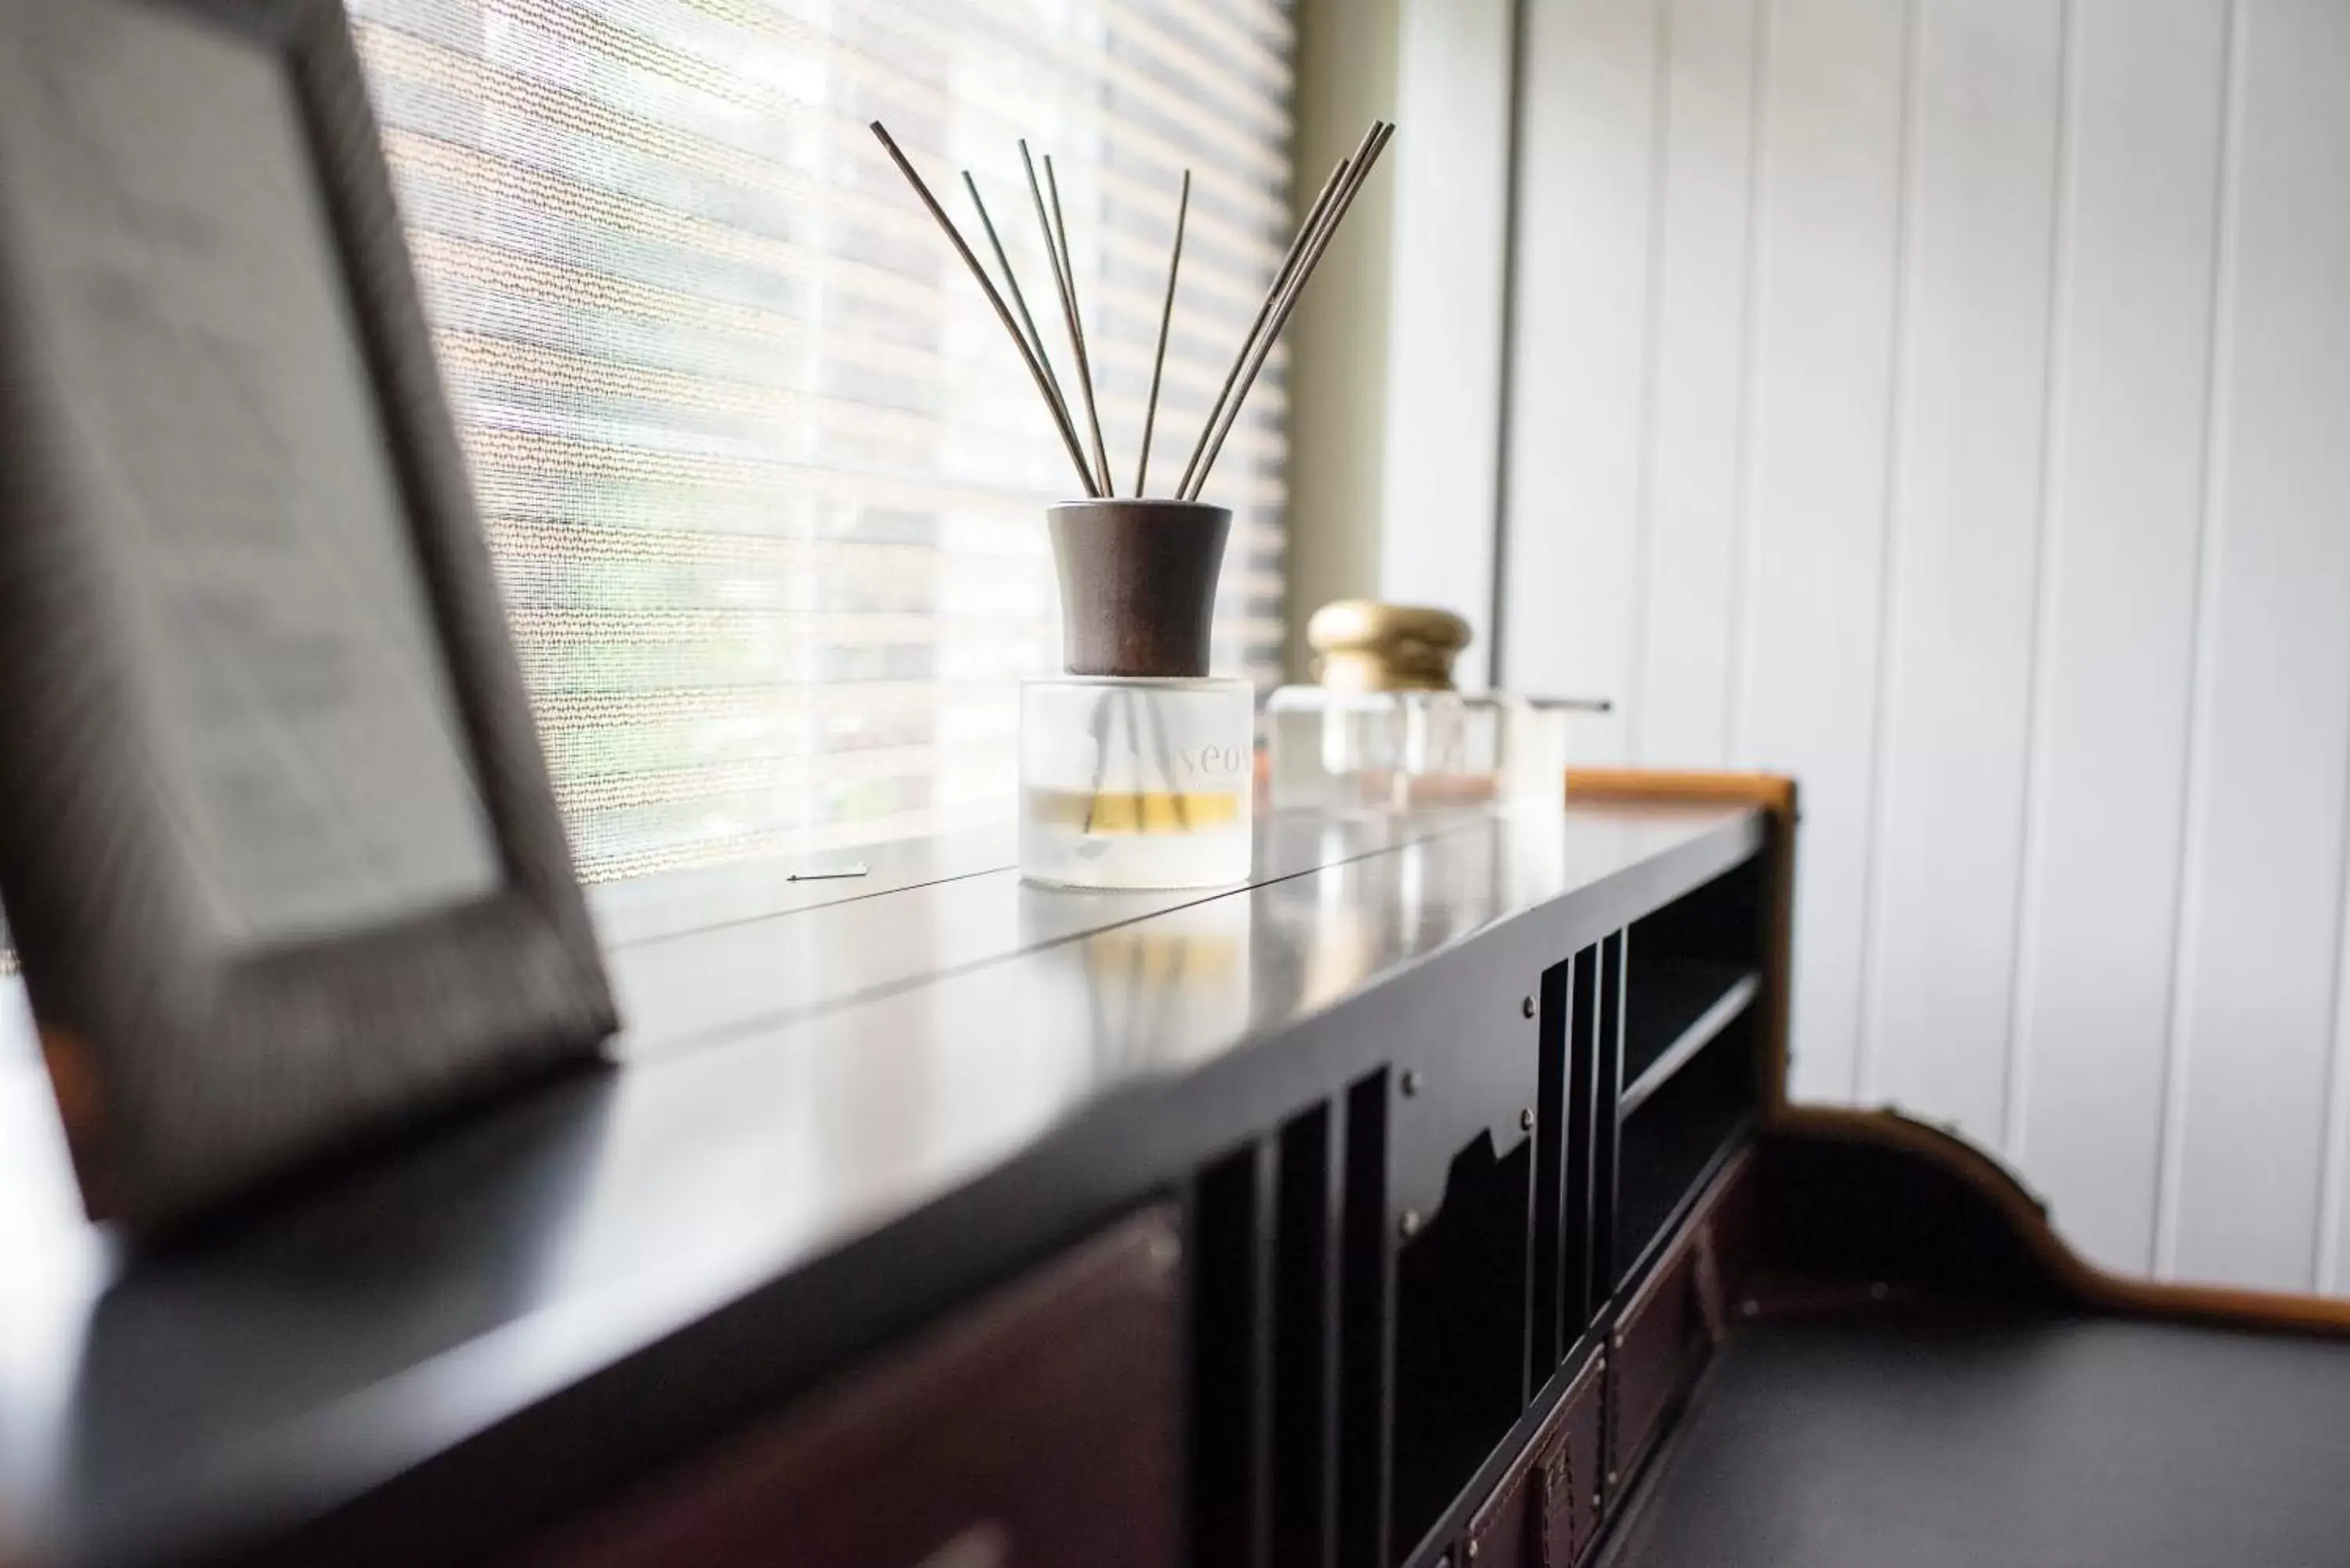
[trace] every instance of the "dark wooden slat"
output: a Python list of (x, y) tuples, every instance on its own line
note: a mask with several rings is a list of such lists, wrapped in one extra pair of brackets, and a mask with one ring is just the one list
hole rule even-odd
[(1619, 1112), (1629, 930), (1618, 930), (1599, 943), (1591, 1044), (1595, 1090), (1590, 1130), (1594, 1172), (1590, 1231), (1593, 1270), (1589, 1298), (1594, 1303), (1608, 1296), (1616, 1282), (1618, 1248)]
[(1388, 1568), (1391, 1485), (1395, 1307), (1395, 1248), (1388, 1178), (1389, 1075), (1382, 1069), (1352, 1085), (1346, 1097), (1345, 1132), (1346, 1202), (1343, 1232), (1340, 1383), (1338, 1561), (1341, 1568)]
[(1259, 1138), (1208, 1166), (1194, 1182), (1189, 1214), (1191, 1318), (1189, 1366), (1191, 1560), (1194, 1564), (1263, 1568), (1269, 1558), (1274, 1336), (1273, 1272), (1278, 1154), (1274, 1139)]
[(1338, 1371), (1341, 1233), (1345, 1195), (1340, 1102), (1315, 1106), (1289, 1122), (1282, 1131), (1276, 1254), (1273, 1493), (1274, 1559), (1284, 1568), (1328, 1568), (1335, 1560), (1337, 1498)]
[(1567, 980), (1567, 1123), (1565, 1149), (1562, 1336), (1570, 1342), (1587, 1326), (1601, 1293), (1595, 1287), (1602, 1270), (1595, 1246), (1596, 1202), (1593, 1130), (1597, 1119), (1598, 1077), (1596, 1018), (1599, 1007), (1600, 945), (1595, 944), (1575, 954)]
[[(1571, 1308), (1565, 1273), (1571, 1251), (1568, 1235), (1569, 1037), (1572, 1030), (1573, 959), (1544, 971), (1539, 999), (1541, 1023), (1537, 1079), (1530, 1361), (1532, 1379), (1539, 1386), (1557, 1366), (1579, 1324), (1579, 1293)], [(1572, 1221), (1578, 1232), (1586, 1220), (1578, 1214)]]

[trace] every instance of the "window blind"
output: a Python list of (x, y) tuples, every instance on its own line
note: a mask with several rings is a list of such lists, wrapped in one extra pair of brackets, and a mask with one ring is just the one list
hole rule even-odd
[[(1058, 668), (1057, 602), (1041, 508), (1079, 492), (1052, 425), (993, 313), (866, 128), (882, 119), (984, 254), (959, 171), (972, 170), (1074, 400), (1073, 370), (1014, 139), (1055, 154), (1112, 469), (1131, 490), (1180, 170), (1194, 171), (1180, 290), (1153, 450), (1154, 492), (1170, 492), (1284, 243), (1289, 220), (1292, 26), (1285, 0), (351, 0), (350, 10), (499, 576), (581, 872), (591, 880), (849, 846), (1010, 815), (1014, 794), (1018, 679)], [(1215, 631), (1217, 672), (1275, 678), (1283, 595), (1284, 382), (1276, 358), (1226, 448), (1205, 497), (1235, 509)]]

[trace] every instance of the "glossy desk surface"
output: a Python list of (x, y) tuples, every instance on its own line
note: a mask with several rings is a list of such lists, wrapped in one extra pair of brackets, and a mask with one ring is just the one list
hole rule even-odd
[(1219, 893), (1073, 894), (1020, 885), (1003, 834), (858, 850), (868, 877), (793, 883), (785, 866), (741, 867), (597, 890), (598, 916), (628, 1024), (608, 1069), (584, 1072), (455, 1120), (389, 1154), (255, 1204), (188, 1240), (146, 1250), (82, 1219), (16, 981), (0, 982), (0, 1565), (172, 1561), (296, 1540), (278, 1560), (390, 1561), (464, 1554), (484, 1495), (522, 1517), (576, 1506), (577, 1488), (671, 1454), (1146, 1198), (1263, 1121), (1267, 1097), (1330, 1092), (1344, 1054), (1296, 1067), (1307, 1022), (1363, 1003), (1422, 961), (1503, 924), (1534, 919), (1560, 955), (1742, 861), (1761, 845), (1762, 819), (1744, 806), (1584, 806), (1344, 819), (1284, 814), (1262, 824), (1252, 884)]

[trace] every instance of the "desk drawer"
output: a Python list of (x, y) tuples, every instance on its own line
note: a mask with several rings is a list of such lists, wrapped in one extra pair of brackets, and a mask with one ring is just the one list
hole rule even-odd
[(1752, 1202), (1751, 1156), (1742, 1156), (1716, 1182), (1693, 1218), (1619, 1318), (1610, 1340), (1609, 1490), (1628, 1483), (1659, 1434), (1662, 1425), (1725, 1334), (1730, 1293), (1742, 1275), (1749, 1246)]
[(1698, 1249), (1683, 1245), (1660, 1262), (1640, 1295), (1625, 1314), (1611, 1340), (1612, 1412), (1608, 1483), (1611, 1487), (1629, 1480), (1658, 1435), (1663, 1418), (1697, 1372), (1711, 1346), (1697, 1297)]
[(807, 1401), (540, 1545), (516, 1568), (1176, 1568), (1178, 1464), (1177, 1370), (1180, 1334), (1177, 1228), (1171, 1210), (1152, 1210), (1078, 1247)]
[(1582, 1369), (1522, 1459), (1470, 1522), (1466, 1557), (1478, 1568), (1573, 1568), (1596, 1537), (1599, 1521), (1605, 1456), (1603, 1406), (1607, 1357), (1602, 1354)]

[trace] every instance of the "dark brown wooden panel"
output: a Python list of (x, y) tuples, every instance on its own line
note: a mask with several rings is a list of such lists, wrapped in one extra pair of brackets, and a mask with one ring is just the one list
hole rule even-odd
[(1635, 1469), (1659, 1431), (1662, 1419), (1695, 1370), (1707, 1345), (1695, 1302), (1695, 1252), (1680, 1248), (1662, 1262), (1641, 1297), (1627, 1313), (1613, 1338), (1610, 1481)]
[(1717, 1178), (1623, 1312), (1610, 1338), (1608, 1473), (1602, 1479), (1608, 1492), (1629, 1480), (1660, 1435), (1664, 1423), (1726, 1334), (1733, 1295), (1752, 1254), (1754, 1208), (1753, 1156), (1743, 1152)]
[(542, 1543), (514, 1568), (1177, 1568), (1177, 1370), (1180, 1334), (1178, 1227), (1171, 1209), (1149, 1210), (1040, 1268), (865, 1371)]

